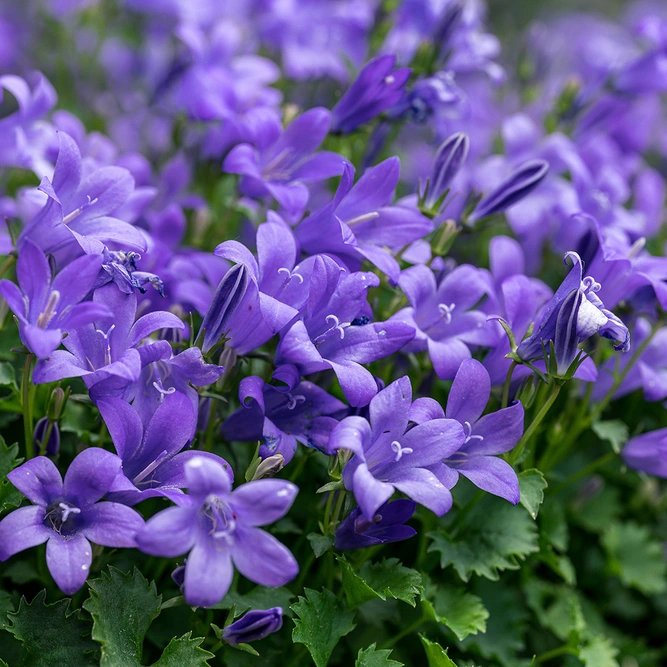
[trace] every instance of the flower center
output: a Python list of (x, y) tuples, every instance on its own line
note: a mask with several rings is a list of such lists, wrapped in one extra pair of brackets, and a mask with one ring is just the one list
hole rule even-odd
[(159, 399), (159, 403), (163, 402), (166, 395), (170, 395), (176, 392), (176, 387), (171, 387), (167, 389), (163, 387), (161, 379), (158, 378), (158, 380), (152, 383), (153, 387), (160, 393)]
[(58, 533), (62, 535), (63, 531), (67, 534), (73, 532), (75, 528), (75, 517), (82, 512), (79, 508), (68, 502), (60, 501), (51, 505), (47, 508), (47, 512), (44, 519), (44, 525), (54, 530)]
[(475, 439), (481, 441), (485, 438), (480, 435), (472, 435), (472, 428), (471, 423), (467, 421), (463, 423), (464, 428), (464, 432), (465, 436), (464, 444), (468, 443), (471, 440)]
[(87, 202), (80, 207), (76, 209), (63, 218), (63, 224), (67, 225), (80, 215), (86, 208), (98, 202), (98, 198), (93, 199), (87, 194)]
[(327, 330), (315, 338), (313, 342), (317, 345), (322, 342), (327, 335), (335, 330), (337, 330), (340, 334), (340, 338), (344, 340), (345, 334), (345, 328), (351, 326), (351, 323), (347, 322), (341, 323), (338, 317), (333, 314), (326, 315), (325, 321), (332, 324)]
[(297, 264), (291, 272), (287, 267), (282, 267), (278, 269), (278, 273), (286, 275), (284, 286), (287, 286), (292, 279), (295, 278), (299, 281), (300, 284), (303, 284), (304, 280), (303, 276), (298, 273), (299, 266)]
[(112, 363), (111, 358), (110, 336), (115, 327), (113, 323), (106, 333), (99, 329), (96, 329), (96, 333), (98, 333), (104, 339), (105, 343), (105, 365), (108, 365)]
[(39, 316), (37, 322), (37, 326), (42, 329), (46, 329), (49, 323), (57, 313), (55, 309), (61, 296), (59, 290), (53, 290), (49, 296), (45, 309)]
[(355, 521), (354, 524), (354, 529), (356, 533), (363, 533), (365, 532), (374, 526), (380, 524), (382, 520), (382, 515), (376, 513), (373, 517), (371, 521), (366, 520), (361, 514)]
[(453, 303), (447, 305), (443, 303), (438, 304), (438, 309), (440, 313), (446, 324), (450, 324), (452, 320), (452, 313), (455, 308), (455, 304)]
[(145, 485), (158, 482), (158, 480), (150, 479), (146, 479), (160, 464), (168, 455), (168, 451), (163, 450), (156, 459), (144, 468), (141, 472), (136, 475), (132, 481), (135, 486)]
[(399, 441), (393, 441), (390, 446), (395, 453), (395, 457), (394, 462), (399, 462), (403, 455), (407, 455), (413, 453), (413, 449), (408, 447), (402, 447)]
[(213, 494), (209, 494), (206, 499), (204, 505), (203, 513), (207, 521), (208, 533), (216, 542), (220, 547), (229, 546), (233, 543), (233, 536), (236, 526), (236, 516), (226, 502), (219, 497)]
[(289, 391), (286, 395), (287, 401), (286, 408), (291, 411), (295, 409), (298, 404), (306, 401), (305, 396), (297, 394), (298, 395), (292, 395)]

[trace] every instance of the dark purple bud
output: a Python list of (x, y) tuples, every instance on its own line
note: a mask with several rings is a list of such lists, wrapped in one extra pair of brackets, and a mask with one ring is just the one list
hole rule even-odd
[(425, 203), (429, 208), (433, 208), (438, 201), (446, 192), (454, 178), (466, 159), (469, 148), (469, 139), (465, 133), (456, 133), (443, 142), (438, 149), (429, 181), (428, 193)]
[(395, 542), (410, 538), (416, 534), (415, 530), (409, 526), (402, 525), (413, 515), (416, 506), (415, 502), (405, 499), (400, 499), (392, 502), (388, 502), (378, 508), (371, 522), (365, 519), (361, 510), (358, 506), (349, 514), (336, 530), (335, 539), (335, 548), (341, 550), (358, 549), (391, 542)]
[(562, 303), (557, 315), (554, 340), (554, 353), (556, 360), (556, 372), (559, 377), (565, 376), (567, 372), (579, 353), (578, 345), (580, 340), (577, 325), (579, 312), (584, 296), (581, 290), (576, 289), (571, 291)]
[(203, 320), (199, 334), (204, 336), (202, 350), (205, 354), (216, 344), (227, 331), (230, 318), (238, 306), (246, 291), (248, 283), (248, 271), (244, 264), (237, 264), (227, 272), (220, 282), (208, 311)]
[(433, 37), (433, 43), (439, 48), (441, 53), (448, 47), (450, 41), (460, 25), (463, 14), (463, 4), (458, 0), (456, 0), (447, 6), (440, 20)]
[(533, 160), (523, 164), (511, 174), (489, 194), (482, 198), (473, 212), (468, 219), (469, 223), (473, 223), (483, 218), (502, 212), (528, 195), (539, 185), (546, 176), (549, 168), (548, 163), (542, 160)]
[(366, 123), (397, 103), (403, 94), (403, 87), (410, 75), (411, 70), (407, 68), (399, 68), (394, 70), (396, 59), (395, 55), (383, 55), (372, 60), (363, 67), (358, 76), (344, 95), (332, 110), (332, 131), (344, 134), (350, 133), (358, 127)]
[(235, 646), (241, 643), (248, 643), (259, 640), (279, 630), (282, 626), (282, 619), (283, 611), (281, 607), (277, 607), (265, 610), (251, 610), (238, 620), (224, 628), (222, 635), (222, 639), (231, 646)]
[(60, 435), (57, 423), (49, 421), (48, 417), (43, 417), (36, 423), (34, 431), (34, 440), (37, 444), (40, 452), (44, 452), (48, 456), (54, 456), (58, 453), (60, 444)]
[(176, 568), (171, 575), (172, 579), (183, 593), (184, 588), (185, 576), (185, 560), (184, 563)]

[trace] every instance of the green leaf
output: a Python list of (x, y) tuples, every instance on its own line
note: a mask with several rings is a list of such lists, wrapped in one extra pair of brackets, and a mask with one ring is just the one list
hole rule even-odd
[(45, 604), (46, 591), (40, 591), (30, 604), (22, 596), (17, 612), (8, 614), (10, 624), (3, 627), (24, 645), (19, 667), (52, 667), (56, 665), (70, 665), (80, 667), (86, 667), (100, 664), (90, 654), (97, 650), (97, 645), (89, 638), (91, 624), (80, 619), (78, 612), (69, 612), (70, 600), (64, 599), (52, 604)]
[(11, 447), (6, 445), (4, 440), (0, 435), (0, 512), (19, 505), (23, 496), (11, 483), (7, 478), (7, 474), (22, 462), (18, 457), (19, 449), (18, 444), (14, 443)]
[(625, 585), (630, 586), (648, 595), (662, 593), (667, 590), (667, 562), (664, 557), (664, 547), (662, 543), (653, 539), (647, 527), (632, 523), (613, 523), (602, 536), (602, 543), (608, 556), (608, 565), (612, 573), (618, 576)]
[(335, 540), (334, 536), (328, 535), (327, 536), (315, 533), (309, 533), (307, 537), (315, 554), (317, 559), (321, 556), (333, 545)]
[(17, 392), (19, 391), (16, 379), (14, 367), (10, 363), (6, 362), (0, 362), (0, 386), (11, 386), (13, 390)]
[(437, 642), (432, 642), (423, 635), (421, 633), (419, 636), (427, 658), (428, 667), (458, 667), (448, 656), (447, 653)]
[(376, 650), (376, 643), (374, 643), (366, 649), (360, 649), (355, 663), (355, 667), (403, 667), (404, 663), (399, 662), (389, 658), (392, 651), (387, 649)]
[(619, 667), (619, 663), (615, 659), (619, 652), (610, 640), (603, 636), (596, 636), (590, 640), (584, 647), (579, 650), (578, 656), (586, 667)]
[(627, 425), (623, 422), (619, 420), (609, 420), (607, 421), (599, 421), (592, 424), (591, 428), (596, 435), (602, 440), (610, 442), (614, 451), (618, 454), (627, 441), (629, 436), (629, 430)]
[(134, 572), (125, 574), (110, 566), (108, 575), (103, 573), (101, 577), (89, 582), (90, 595), (83, 606), (93, 617), (93, 625), (92, 638), (102, 646), (100, 667), (136, 667), (141, 664), (144, 637), (152, 622), (160, 613), (161, 596), (157, 594), (155, 584), (148, 582), (135, 567)]
[(384, 599), (372, 588), (356, 573), (349, 562), (342, 556), (337, 558), (341, 568), (342, 582), (349, 610), (354, 609), (367, 602), (374, 599)]
[(286, 615), (292, 615), (289, 609), (291, 601), (295, 597), (293, 593), (284, 587), (272, 588), (258, 586), (248, 593), (243, 595), (235, 592), (229, 592), (220, 603), (209, 608), (213, 609), (230, 609), (235, 606), (235, 615), (239, 616), (249, 610), (254, 609), (266, 609), (274, 607), (282, 607), (285, 611)]
[(179, 638), (173, 638), (163, 652), (161, 658), (152, 667), (206, 667), (209, 665), (208, 660), (215, 657), (215, 655), (199, 647), (204, 640), (203, 637), (191, 638), (191, 631)]
[(427, 601), (425, 605), (429, 606), (435, 620), (447, 626), (457, 637), (461, 641), (470, 635), (486, 631), (486, 621), (489, 615), (480, 598), (468, 592), (462, 588), (449, 588), (438, 587), (433, 603)]
[(420, 595), (423, 591), (422, 577), (417, 571), (403, 566), (397, 558), (390, 558), (376, 564), (368, 562), (364, 564), (359, 573), (361, 577), (378, 595), (383, 600), (389, 597), (406, 602), (414, 607), (416, 603), (416, 595)]
[(520, 491), (520, 502), (526, 508), (533, 519), (537, 518), (539, 509), (544, 499), (544, 490), (548, 485), (541, 471), (534, 469), (530, 469), (522, 472), (518, 475)]
[(306, 645), (317, 667), (322, 667), (326, 666), (333, 650), (340, 639), (355, 628), (353, 612), (348, 612), (343, 605), (330, 590), (324, 589), (320, 592), (305, 588), (305, 597), (299, 596), (298, 602), (290, 606), (298, 617), (294, 619), (295, 627), (292, 634), (292, 638), (294, 642)]
[(496, 581), (499, 577), (499, 572), (508, 569), (519, 569), (519, 562), (529, 554), (539, 551), (537, 528), (523, 509), (511, 505), (499, 499), (487, 497), (477, 505), (468, 517), (465, 528), (457, 538), (453, 539), (443, 530), (428, 533), (433, 542), (428, 551), (439, 551), (441, 567), (444, 568), (452, 564), (463, 581), (468, 581), (473, 573)]

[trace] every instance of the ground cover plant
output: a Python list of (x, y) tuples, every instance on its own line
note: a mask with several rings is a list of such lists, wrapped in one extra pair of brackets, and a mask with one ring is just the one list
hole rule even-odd
[(534, 20), (518, 20), (523, 4), (456, 0), (32, 0), (0, 3), (0, 657), (0, 666), (177, 666), (520, 667), (524, 666), (657, 667), (667, 664), (667, 412), (667, 275), (665, 209), (667, 168), (667, 7), (656, 0), (602, 8), (536, 3)]

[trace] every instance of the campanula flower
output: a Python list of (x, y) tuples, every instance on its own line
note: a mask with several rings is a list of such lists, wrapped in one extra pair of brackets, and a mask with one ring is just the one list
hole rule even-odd
[(72, 595), (82, 587), (88, 575), (92, 561), (92, 542), (107, 547), (134, 547), (134, 535), (145, 525), (140, 515), (131, 508), (117, 502), (99, 501), (110, 490), (121, 467), (121, 462), (118, 457), (100, 448), (89, 448), (80, 453), (70, 465), (63, 480), (54, 463), (48, 458), (41, 456), (30, 460), (8, 474), (8, 478), (33, 504), (13, 511), (0, 522), (0, 560), (4, 561), (16, 553), (46, 542), (46, 560), (48, 568), (59, 588), (67, 595)]
[(275, 607), (267, 610), (250, 610), (239, 619), (224, 628), (222, 635), (222, 640), (231, 646), (235, 646), (241, 643), (247, 643), (260, 640), (273, 633), (278, 631), (282, 626), (283, 620), (283, 611), (281, 607)]
[(203, 457), (194, 457), (185, 464), (185, 475), (190, 501), (184, 505), (163, 510), (149, 520), (144, 528), (136, 535), (136, 543), (145, 553), (172, 558), (189, 553), (185, 566), (183, 590), (185, 599), (189, 605), (206, 607), (216, 604), (225, 596), (231, 584), (234, 568), (250, 580), (264, 586), (282, 586), (294, 578), (298, 571), (298, 564), (288, 549), (273, 536), (259, 528), (274, 522), (283, 517), (289, 509), (298, 491), (296, 485), (280, 479), (266, 479), (249, 482), (232, 491), (228, 473), (220, 464)]
[(629, 440), (622, 451), (622, 457), (626, 464), (632, 468), (662, 478), (667, 478), (667, 428), (661, 429), (642, 434)]

